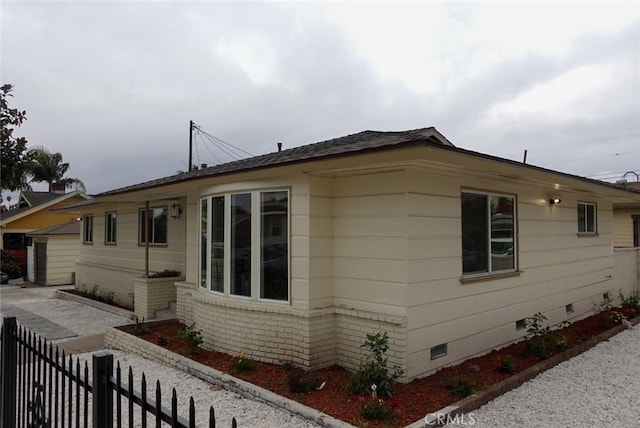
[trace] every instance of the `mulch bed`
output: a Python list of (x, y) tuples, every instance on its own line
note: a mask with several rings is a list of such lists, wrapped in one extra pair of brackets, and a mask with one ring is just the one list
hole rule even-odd
[[(476, 389), (481, 390), (493, 385), (540, 362), (540, 358), (523, 356), (527, 341), (522, 341), (479, 357), (467, 360), (458, 365), (444, 368), (429, 376), (404, 384), (394, 384), (394, 400), (397, 404), (395, 411), (396, 419), (392, 421), (368, 421), (360, 415), (358, 397), (344, 389), (349, 373), (344, 369), (336, 365), (313, 372), (320, 382), (327, 382), (322, 390), (301, 394), (289, 393), (286, 382), (287, 376), (283, 367), (275, 364), (256, 362), (256, 368), (248, 372), (238, 372), (234, 370), (231, 355), (209, 350), (200, 349), (192, 356), (188, 345), (176, 336), (177, 331), (184, 329), (184, 325), (174, 322), (156, 323), (149, 326), (149, 332), (139, 337), (157, 345), (159, 336), (168, 340), (167, 349), (190, 358), (201, 363), (292, 399), (349, 423), (369, 427), (389, 427), (404, 426), (420, 419), (461, 399), (448, 391), (447, 386), (453, 378), (463, 378), (472, 382)], [(603, 321), (608, 319), (600, 314), (575, 322), (560, 330), (555, 330), (551, 334), (562, 339), (557, 353), (581, 343), (613, 326)], [(498, 363), (505, 360), (509, 355), (513, 362), (513, 374), (502, 373), (497, 370)]]

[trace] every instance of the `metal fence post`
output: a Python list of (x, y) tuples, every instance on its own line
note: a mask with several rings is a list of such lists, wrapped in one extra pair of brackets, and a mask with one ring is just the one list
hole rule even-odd
[(2, 384), (0, 388), (0, 416), (1, 426), (6, 427), (12, 427), (16, 426), (16, 422), (17, 368), (17, 325), (15, 317), (5, 317), (3, 321), (2, 332), (2, 342), (0, 359)]
[(105, 351), (100, 351), (92, 354), (93, 386), (92, 384), (93, 404), (93, 428), (113, 428), (113, 396), (111, 383), (111, 379), (113, 372), (113, 355)]

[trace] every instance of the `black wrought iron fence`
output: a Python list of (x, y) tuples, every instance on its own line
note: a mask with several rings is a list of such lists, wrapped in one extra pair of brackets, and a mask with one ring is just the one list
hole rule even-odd
[[(195, 407), (193, 397), (190, 398), (189, 411), (186, 418), (179, 415), (177, 393), (173, 388), (170, 409), (163, 407), (160, 381), (156, 382), (155, 397), (147, 397), (146, 376), (142, 374), (140, 392), (135, 389), (131, 366), (123, 382), (121, 367), (117, 365), (114, 377), (113, 355), (105, 351), (96, 352), (92, 356), (91, 368), (86, 360), (83, 366), (79, 360), (64, 352), (60, 353), (57, 347), (17, 324), (15, 318), (5, 317), (0, 332), (0, 426), (5, 427), (33, 428), (82, 427), (107, 428), (129, 426), (147, 427), (150, 422), (154, 427), (168, 426), (181, 428), (196, 427)], [(208, 417), (208, 427), (215, 427), (215, 413), (211, 405)], [(233, 417), (232, 428), (238, 425)]]

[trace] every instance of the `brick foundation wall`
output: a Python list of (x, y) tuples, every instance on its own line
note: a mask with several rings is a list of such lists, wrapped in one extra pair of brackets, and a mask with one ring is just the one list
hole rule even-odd
[(179, 321), (187, 325), (193, 324), (193, 308), (192, 293), (196, 290), (196, 285), (188, 282), (176, 282), (176, 316)]
[(225, 298), (199, 292), (194, 286), (183, 281), (177, 284), (177, 315), (181, 322), (188, 324), (195, 322), (195, 328), (202, 331), (204, 340), (203, 347), (230, 354), (243, 353), (255, 360), (277, 363), (287, 359), (307, 369), (315, 369), (335, 364), (352, 369), (357, 367), (366, 351), (360, 347), (368, 334), (386, 331), (389, 336), (389, 350), (387, 354), (391, 365), (397, 365), (407, 372), (407, 318), (380, 315), (367, 312), (332, 308), (309, 310), (296, 309), (289, 306), (278, 306)]
[(367, 355), (367, 351), (359, 346), (366, 340), (366, 334), (374, 334), (378, 332), (387, 332), (389, 339), (389, 349), (387, 353), (390, 366), (399, 366), (407, 374), (407, 318), (387, 316), (368, 312), (336, 308), (336, 335), (335, 339), (336, 347), (336, 364), (349, 369), (357, 368), (362, 358)]

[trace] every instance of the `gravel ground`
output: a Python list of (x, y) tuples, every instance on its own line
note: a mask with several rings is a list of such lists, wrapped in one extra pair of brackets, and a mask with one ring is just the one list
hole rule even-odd
[[(234, 416), (240, 428), (255, 427), (306, 428), (319, 427), (316, 424), (282, 410), (274, 408), (266, 404), (253, 401), (205, 382), (183, 372), (155, 363), (134, 355), (114, 350), (109, 350), (114, 356), (114, 372), (118, 360), (122, 369), (123, 378), (125, 379), (130, 365), (134, 375), (134, 386), (139, 392), (142, 373), (144, 372), (147, 384), (147, 396), (155, 397), (155, 382), (159, 379), (162, 390), (162, 402), (164, 407), (169, 408), (172, 388), (176, 389), (178, 400), (178, 413), (185, 418), (188, 414), (189, 398), (193, 396), (195, 405), (197, 426), (207, 426), (208, 421), (209, 407), (213, 406), (216, 417), (216, 426), (226, 428), (231, 426), (231, 421)], [(90, 360), (92, 353), (76, 355), (81, 361)], [(123, 409), (126, 414), (126, 403), (123, 399)], [(135, 410), (136, 420), (139, 420), (139, 415)]]
[(81, 336), (86, 336), (100, 334), (104, 333), (105, 329), (110, 326), (117, 326), (131, 324), (130, 318), (114, 314), (77, 302), (53, 298), (45, 300), (19, 303), (21, 308), (39, 315), (48, 319), (56, 323)]
[[(516, 389), (501, 396), (472, 413), (473, 419), (467, 418), (456, 426), (545, 428), (554, 427), (576, 428), (591, 427), (640, 427), (640, 325), (619, 334), (588, 351), (547, 371)], [(171, 389), (176, 387), (181, 415), (186, 415), (190, 396), (194, 397), (198, 426), (202, 426), (207, 419), (209, 406), (214, 406), (218, 426), (230, 427), (232, 417), (236, 417), (239, 427), (316, 427), (315, 423), (293, 416), (289, 413), (218, 388), (187, 374), (121, 351), (110, 351), (125, 371), (131, 365), (134, 372), (136, 389), (140, 389), (141, 372), (146, 374), (148, 395), (155, 394), (155, 384), (158, 379), (163, 387), (163, 405), (168, 408)], [(14, 304), (45, 317), (80, 335), (102, 334), (104, 327), (131, 323), (129, 319), (74, 302), (50, 298), (47, 294), (30, 297), (19, 302), (9, 302), (9, 295), (3, 293), (5, 302)], [(90, 353), (77, 356), (83, 360), (91, 358)]]
[(475, 421), (473, 427), (516, 427), (539, 428), (560, 427), (569, 428), (600, 427), (640, 427), (640, 324), (631, 330), (626, 330), (586, 352), (547, 371), (516, 389), (501, 396), (472, 413)]

